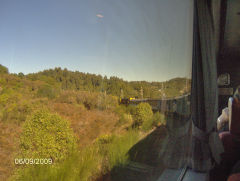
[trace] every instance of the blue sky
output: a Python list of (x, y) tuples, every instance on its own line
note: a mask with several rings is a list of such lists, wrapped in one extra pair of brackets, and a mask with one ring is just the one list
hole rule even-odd
[(191, 0), (0, 0), (0, 64), (8, 67), (10, 72), (15, 73), (21, 72), (25, 73), (37, 72), (46, 69), (57, 67), (67, 68), (67, 69), (99, 74), (110, 76), (117, 76), (127, 80), (136, 80), (159, 81), (166, 80), (175, 77), (185, 77), (191, 75), (192, 29), (192, 4)]

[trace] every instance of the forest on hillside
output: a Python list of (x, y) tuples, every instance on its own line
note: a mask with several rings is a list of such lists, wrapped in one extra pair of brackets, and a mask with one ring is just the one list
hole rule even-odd
[(103, 92), (107, 94), (119, 97), (123, 97), (127, 98), (131, 97), (146, 98), (153, 98), (170, 97), (179, 96), (189, 92), (190, 86), (190, 79), (177, 77), (173, 79), (162, 82), (133, 81), (126, 81), (120, 78), (113, 76), (109, 78), (105, 76), (87, 73), (84, 73), (77, 71), (74, 72), (66, 69), (56, 68), (42, 71), (37, 73), (33, 73), (25, 75), (25, 77), (23, 73), (16, 74), (16, 76), (30, 80), (35, 81), (41, 81), (45, 82), (50, 89), (56, 90), (56, 91), (60, 89), (65, 90), (75, 90), (95, 92)]

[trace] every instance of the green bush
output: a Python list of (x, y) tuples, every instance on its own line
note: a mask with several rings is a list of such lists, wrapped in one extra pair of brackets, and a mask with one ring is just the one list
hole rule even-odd
[(47, 181), (45, 180), (57, 181), (61, 180), (82, 181), (96, 180), (99, 175), (111, 171), (115, 167), (120, 167), (125, 165), (128, 163), (129, 157), (128, 153), (129, 149), (139, 141), (139, 134), (134, 130), (129, 130), (127, 133), (121, 136), (107, 135), (100, 136), (95, 142), (95, 144), (86, 147), (79, 151), (75, 151), (65, 160), (54, 165), (38, 165), (30, 167), (21, 168), (17, 170), (11, 180), (30, 181), (34, 178), (35, 181)]
[(20, 78), (24, 78), (24, 74), (21, 72), (16, 75)]
[(119, 119), (116, 125), (114, 126), (119, 126), (127, 124), (129, 124), (133, 123), (133, 119), (131, 114), (130, 113), (130, 112), (126, 106), (124, 105), (119, 105), (115, 108), (114, 112), (118, 115)]
[(50, 99), (52, 99), (56, 97), (56, 90), (49, 85), (46, 84), (42, 86), (38, 89), (37, 94), (38, 97), (46, 97)]
[(0, 95), (0, 105), (6, 106), (7, 105), (11, 103), (15, 103), (19, 101), (21, 99), (22, 95), (18, 92), (13, 90), (14, 89), (3, 88)]
[(134, 116), (134, 127), (138, 127), (138, 128), (142, 127), (143, 124), (148, 124), (143, 122), (147, 122), (151, 120), (153, 115), (152, 109), (150, 105), (147, 103), (141, 103), (137, 105), (136, 108)]
[(134, 115), (136, 112), (136, 105), (128, 105), (127, 108), (127, 113), (132, 114), (130, 115)]
[(115, 108), (114, 112), (119, 116), (124, 115), (122, 114), (127, 113), (127, 110), (125, 105), (120, 105), (122, 104), (119, 105)]
[[(56, 101), (62, 103), (73, 104), (77, 104), (77, 102), (76, 98), (77, 100), (76, 93), (73, 91), (62, 91), (60, 95), (59, 96)], [(80, 103), (79, 103), (78, 104), (82, 104)]]
[(117, 124), (117, 126), (126, 125), (127, 124), (128, 125), (132, 123), (133, 123), (132, 115), (130, 114), (122, 114), (119, 119), (119, 120)]
[(166, 125), (166, 123), (165, 119), (164, 114), (162, 114), (158, 112), (154, 113), (152, 120), (153, 118), (153, 126)]
[(20, 138), (20, 149), (21, 153), (20, 153), (23, 158), (52, 158), (53, 161), (57, 161), (63, 159), (75, 148), (76, 144), (76, 140), (74, 136), (73, 132), (69, 125), (68, 121), (64, 120), (59, 116), (55, 114), (52, 114), (46, 111), (37, 111), (30, 119), (25, 122), (23, 126), (23, 130), (22, 134)]
[(108, 109), (113, 110), (117, 107), (118, 103), (118, 101), (116, 97), (108, 95), (103, 95), (105, 94), (101, 93), (98, 95), (97, 102), (97, 108), (101, 110), (105, 110)]
[(83, 104), (88, 110), (92, 110), (98, 108), (98, 93), (83, 91), (79, 92), (76, 96), (76, 100), (78, 104)]
[(25, 121), (28, 115), (31, 113), (32, 109), (31, 105), (25, 101), (24, 101), (20, 103), (14, 103), (10, 104), (3, 109), (2, 114), (2, 121), (10, 122), (9, 121), (16, 123), (19, 123)]
[(8, 74), (9, 73), (8, 68), (0, 64), (0, 74)]
[(149, 120), (144, 121), (141, 127), (142, 130), (144, 131), (148, 131), (153, 128), (153, 120), (151, 119), (147, 119)]

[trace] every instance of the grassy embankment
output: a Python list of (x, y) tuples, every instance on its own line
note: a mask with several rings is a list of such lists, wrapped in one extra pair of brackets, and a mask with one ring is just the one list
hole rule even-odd
[(130, 148), (139, 140), (139, 134), (135, 131), (130, 131), (121, 136), (108, 136), (99, 138), (95, 143), (81, 150), (74, 153), (70, 156), (64, 161), (62, 163), (50, 166), (45, 165), (41, 166), (30, 167), (23, 169), (19, 170), (19, 175), (14, 179), (19, 178), (16, 180), (24, 180), (29, 181), (35, 178), (34, 180), (42, 181), (47, 180), (55, 181), (66, 180), (82, 180), (80, 181), (94, 180), (98, 177), (109, 172), (113, 167), (126, 165), (128, 162), (128, 157), (127, 153)]

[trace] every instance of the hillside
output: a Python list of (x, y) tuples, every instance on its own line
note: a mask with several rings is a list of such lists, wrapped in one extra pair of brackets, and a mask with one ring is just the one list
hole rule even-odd
[(84, 73), (76, 71), (74, 72), (66, 69), (56, 68), (55, 69), (51, 69), (36, 73), (26, 75), (26, 78), (30, 80), (40, 80), (49, 84), (56, 88), (56, 87), (65, 90), (76, 90), (102, 92), (119, 97), (139, 97), (143, 96), (145, 98), (160, 98), (163, 96), (170, 97), (174, 96), (178, 96), (187, 92), (190, 88), (190, 80), (185, 78), (176, 78), (163, 82), (158, 82), (136, 81), (126, 81), (120, 78), (116, 77), (112, 77), (108, 78), (104, 76), (94, 74)]
[(134, 122), (129, 110), (119, 105), (118, 100), (120, 96), (129, 97), (141, 97), (141, 89), (143, 89), (143, 97), (155, 98), (162, 97), (164, 93), (166, 97), (177, 96), (183, 94), (188, 90), (190, 86), (186, 87), (190, 80), (183, 78), (177, 78), (164, 82), (152, 82), (140, 81), (128, 82), (116, 77), (107, 78), (100, 75), (90, 74), (78, 72), (73, 72), (66, 69), (57, 68), (47, 70), (37, 73), (25, 75), (21, 73), (17, 74), (10, 74), (7, 68), (0, 65), (0, 154), (0, 158), (5, 161), (0, 162), (0, 180), (4, 180), (14, 173), (15, 166), (13, 161), (19, 149), (20, 137), (24, 123), (38, 110), (47, 110), (52, 113), (56, 113), (69, 122), (73, 130), (76, 137), (79, 148), (83, 148), (93, 143), (98, 138), (103, 135), (110, 135), (115, 134), (120, 135), (125, 132), (127, 128)]

